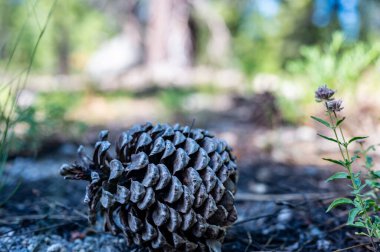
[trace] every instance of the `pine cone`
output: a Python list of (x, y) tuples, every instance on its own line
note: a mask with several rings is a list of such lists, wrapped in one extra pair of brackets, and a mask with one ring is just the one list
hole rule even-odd
[(105, 229), (115, 234), (123, 233), (129, 246), (134, 244), (149, 250), (162, 251), (209, 251), (221, 246), (227, 228), (236, 220), (237, 216), (234, 200), (237, 180), (237, 168), (235, 162), (235, 158), (231, 153), (231, 148), (223, 141), (216, 138), (207, 131), (202, 129), (192, 129), (188, 126), (182, 127), (178, 125), (173, 126), (147, 123), (143, 125), (138, 125), (122, 133), (116, 144), (116, 152), (114, 157), (110, 152), (111, 143), (107, 141), (108, 131), (101, 131), (99, 135), (100, 140), (96, 143), (92, 159), (85, 154), (82, 145), (78, 150), (80, 161), (69, 165), (63, 165), (60, 172), (65, 179), (86, 180), (91, 182), (87, 187), (84, 201), (89, 205), (89, 219), (91, 223), (95, 223), (98, 204), (104, 216)]

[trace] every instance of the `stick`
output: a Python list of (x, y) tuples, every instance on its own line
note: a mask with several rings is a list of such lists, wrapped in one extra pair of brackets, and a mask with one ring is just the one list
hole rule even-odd
[(243, 193), (237, 193), (235, 197), (235, 201), (282, 201), (303, 200), (307, 199), (310, 200), (322, 200), (334, 198), (339, 195), (336, 193), (306, 193), (284, 194), (263, 194)]

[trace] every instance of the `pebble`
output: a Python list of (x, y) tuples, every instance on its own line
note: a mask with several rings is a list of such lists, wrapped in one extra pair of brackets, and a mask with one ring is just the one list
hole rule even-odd
[(289, 222), (291, 219), (292, 221), (293, 215), (293, 211), (289, 209), (285, 208), (286, 209), (282, 209), (278, 215), (277, 219), (278, 221), (278, 223), (285, 224)]
[(0, 252), (32, 252), (63, 252), (74, 251), (72, 252), (109, 251), (116, 252), (121, 251), (125, 244), (124, 240), (121, 236), (117, 238), (109, 234), (100, 234), (93, 236), (88, 236), (83, 239), (77, 239), (74, 241), (69, 241), (58, 235), (36, 235), (32, 236), (28, 235), (20, 235), (14, 234), (12, 237), (8, 236), (4, 236), (0, 237)]
[(328, 251), (332, 248), (330, 248), (331, 246), (331, 242), (327, 240), (323, 239), (324, 240), (318, 240), (317, 242), (317, 246), (318, 250), (327, 251)]
[(47, 248), (47, 252), (66, 252), (66, 250), (62, 244), (58, 243), (57, 243), (55, 244), (54, 244), (50, 246)]

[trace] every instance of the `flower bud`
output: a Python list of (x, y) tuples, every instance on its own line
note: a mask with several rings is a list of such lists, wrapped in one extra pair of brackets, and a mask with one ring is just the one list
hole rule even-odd
[(326, 103), (327, 109), (333, 112), (337, 112), (342, 110), (344, 108), (340, 106), (343, 104), (341, 99), (338, 100), (334, 100), (328, 101)]
[(332, 97), (335, 93), (335, 91), (330, 89), (325, 85), (324, 86), (320, 86), (315, 92), (315, 98), (317, 102), (325, 101), (329, 101), (332, 100)]

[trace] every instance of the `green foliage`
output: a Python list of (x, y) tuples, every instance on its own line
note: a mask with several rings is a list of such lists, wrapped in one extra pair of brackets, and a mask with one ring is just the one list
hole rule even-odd
[(7, 158), (9, 138), (10, 132), (12, 125), (13, 117), (12, 119), (14, 104), (14, 97), (12, 97), (12, 90), (6, 87), (1, 87), (0, 92), (0, 98), (1, 96), (0, 103), (0, 182), (1, 184), (2, 173), (4, 164)]
[(164, 106), (171, 110), (175, 112), (181, 111), (183, 107), (183, 103), (186, 98), (194, 92), (193, 90), (188, 90), (172, 88), (173, 89), (168, 89), (164, 90), (159, 93), (159, 97), (160, 101), (164, 104)]
[[(347, 141), (342, 129), (342, 125), (344, 121), (344, 117), (340, 117), (335, 110), (328, 108), (326, 99), (324, 103), (329, 122), (316, 117), (311, 117), (328, 128), (332, 131), (334, 138), (328, 137), (318, 134), (321, 138), (337, 143), (342, 159), (339, 160), (324, 158), (325, 160), (343, 167), (345, 171), (336, 173), (326, 180), (327, 182), (334, 181), (337, 179), (346, 180), (349, 185), (353, 190), (350, 192), (351, 198), (338, 198), (333, 201), (328, 208), (327, 212), (339, 206), (344, 205), (351, 206), (347, 218), (347, 224), (365, 231), (359, 232), (357, 234), (369, 237), (375, 250), (377, 250), (376, 244), (374, 243), (373, 238), (380, 238), (380, 219), (378, 216), (380, 208), (380, 198), (378, 193), (380, 188), (379, 177), (377, 172), (373, 170), (373, 159), (368, 154), (369, 151), (374, 150), (374, 145), (364, 149), (363, 144), (365, 137), (359, 136), (351, 138)], [(364, 161), (364, 167), (368, 170), (367, 174), (363, 176), (361, 172), (353, 172), (353, 166), (358, 161), (361, 156)], [(348, 148), (350, 144), (356, 142), (360, 143), (361, 150), (355, 152), (352, 158)], [(315, 96), (318, 96), (318, 92), (316, 92)], [(361, 181), (365, 179), (366, 183)]]
[[(22, 41), (23, 36), (27, 36), (30, 49), (27, 54), (22, 54), (23, 66), (22, 71), (15, 76), (13, 76), (11, 81), (2, 79), (0, 83), (0, 169), (0, 190), (3, 185), (5, 179), (3, 175), (4, 165), (8, 157), (8, 152), (13, 139), (13, 130), (15, 125), (18, 121), (17, 108), (18, 96), (25, 86), (30, 72), (36, 56), (37, 49), (46, 30), (52, 14), (55, 7), (56, 1), (51, 1), (47, 13), (42, 21), (38, 19), (35, 8), (36, 2), (28, 1), (26, 6), (29, 8), (27, 12), (17, 13), (19, 18), (11, 18), (9, 8), (12, 3), (11, 1), (0, 1), (0, 9), (3, 13), (0, 25), (0, 32), (4, 32), (3, 29), (8, 27), (8, 22), (12, 23), (17, 22), (21, 19), (25, 18), (15, 38), (11, 38), (4, 36), (6, 40), (3, 42), (3, 46), (0, 57), (5, 55), (4, 70), (5, 76), (13, 64), (17, 59), (17, 54), (22, 48)], [(38, 30), (34, 33), (28, 33), (25, 28), (31, 17), (38, 22)], [(13, 195), (12, 191), (0, 204), (0, 206)], [(13, 190), (17, 190), (18, 186)]]
[(214, 5), (214, 9), (222, 16), (229, 29), (232, 39), (231, 43), (233, 56), (232, 63), (238, 66), (246, 75), (251, 76), (256, 73), (261, 72), (278, 72), (282, 70), (284, 65), (287, 60), (299, 56), (298, 47), (303, 44), (312, 42), (317, 40), (318, 34), (318, 30), (311, 25), (309, 13), (312, 4), (312, 0), (282, 1), (278, 12), (273, 16), (269, 16), (263, 15), (257, 7), (257, 1), (251, 1), (243, 0), (241, 1), (212, 1)]
[(338, 172), (336, 173), (327, 179), (326, 182), (328, 182), (338, 179), (345, 179), (350, 178), (350, 177), (347, 172)]
[(341, 205), (354, 204), (352, 200), (347, 198), (338, 198), (336, 199), (331, 203), (326, 211), (327, 212), (328, 212), (338, 206)]
[[(71, 70), (76, 70), (83, 69), (83, 65), (87, 57), (106, 36), (112, 33), (113, 29), (106, 23), (104, 14), (92, 7), (88, 1), (64, 0), (66, 1), (58, 1), (56, 7), (59, 11), (55, 12), (52, 17), (51, 22), (44, 36), (41, 46), (45, 50), (40, 50), (36, 53), (33, 66), (34, 71), (48, 71), (53, 72), (62, 71), (62, 61), (67, 61)], [(0, 0), (0, 32), (2, 35), (0, 38), (1, 45), (5, 45), (5, 49), (0, 54), (0, 62), (4, 63), (9, 59), (11, 50), (10, 46), (17, 40), (18, 48), (13, 57), (11, 70), (17, 71), (24, 66), (33, 53), (34, 44), (30, 42), (35, 40), (36, 36), (40, 31), (44, 20), (40, 17), (45, 17), (50, 11), (52, 1), (48, 0), (12, 1)]]
[[(86, 126), (82, 123), (74, 122), (66, 118), (67, 113), (73, 108), (80, 103), (82, 97), (82, 93), (44, 93), (40, 94), (34, 105), (23, 109), (19, 107), (16, 107), (16, 113), (17, 119), (15, 123), (15, 129), (18, 129), (10, 146), (10, 151), (14, 153), (21, 153), (32, 154), (39, 150), (44, 142), (45, 141), (55, 135), (69, 137), (79, 136), (85, 130)], [(28, 145), (24, 144), (28, 141)]]
[[(342, 34), (338, 32), (334, 32), (330, 41), (323, 42), (322, 45), (316, 44), (302, 46), (300, 50), (300, 58), (290, 60), (284, 64), (288, 77), (292, 78), (292, 83), (287, 85), (292, 85), (294, 89), (298, 92), (297, 96), (288, 101), (282, 102), (281, 111), (286, 119), (295, 122), (300, 122), (307, 118), (310, 109), (314, 109), (311, 103), (314, 99), (313, 94), (310, 89), (316, 90), (319, 85), (325, 83), (331, 83), (333, 89), (338, 89), (341, 93), (351, 96), (357, 92), (358, 84), (365, 78), (367, 73), (373, 73), (377, 68), (380, 61), (380, 43), (361, 41), (351, 44), (345, 42)], [(376, 85), (375, 81), (372, 77), (369, 84), (372, 86)], [(284, 99), (280, 95), (279, 100)], [(355, 103), (355, 100), (349, 101)]]
[[(375, 43), (371, 44), (363, 42), (359, 42), (352, 44), (345, 43), (343, 34), (336, 32), (333, 35), (330, 43), (325, 44), (321, 47), (317, 45), (309, 46), (303, 46), (301, 49), (301, 59), (289, 62), (286, 67), (289, 72), (298, 75), (307, 76), (311, 82), (312, 88), (314, 88), (321, 83), (333, 83), (333, 88), (338, 89), (342, 91), (349, 90), (351, 91), (356, 90), (358, 81), (365, 71), (371, 67), (380, 57), (380, 43)], [(307, 97), (310, 102), (310, 92)]]

